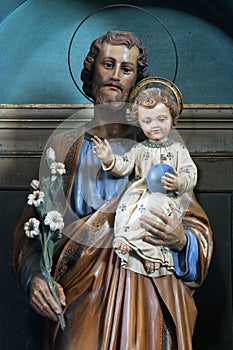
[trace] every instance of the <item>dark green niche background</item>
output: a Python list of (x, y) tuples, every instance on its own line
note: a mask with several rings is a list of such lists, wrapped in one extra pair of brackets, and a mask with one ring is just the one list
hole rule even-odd
[[(69, 74), (67, 62), (67, 50), (73, 32), (82, 19), (101, 6), (116, 3), (112, 1), (97, 1), (61, 0), (30, 0), (26, 1), (2, 0), (0, 7), (0, 74), (1, 78), (0, 103), (89, 103), (76, 89)], [(205, 103), (228, 104), (232, 102), (233, 52), (232, 40), (233, 6), (232, 0), (193, 1), (181, 0), (146, 1), (127, 1), (128, 4), (142, 6), (158, 16), (168, 27), (174, 37), (179, 55), (179, 69), (176, 82), (183, 94), (185, 103)], [(214, 257), (207, 279), (202, 287), (194, 294), (199, 312), (194, 338), (194, 350), (221, 350), (230, 349), (232, 344), (232, 223), (232, 191), (213, 191), (197, 193), (198, 200), (209, 216), (215, 235), (215, 246)], [(27, 303), (23, 294), (19, 292), (11, 270), (12, 240), (12, 233), (26, 201), (28, 190), (11, 188), (0, 191), (0, 217), (1, 227), (0, 268), (1, 290), (0, 344), (2, 349), (37, 350), (42, 348), (42, 340), (43, 325), (41, 317), (36, 314)], [(165, 36), (163, 31), (153, 19), (137, 16), (132, 13), (124, 19), (124, 10), (119, 8), (113, 24), (110, 13), (105, 11), (105, 17), (93, 17), (82, 29), (76, 43), (74, 55), (72, 61), (77, 77), (89, 45), (94, 38), (109, 29), (118, 29), (118, 26), (134, 31), (146, 41), (149, 48), (151, 74), (162, 75), (170, 79), (174, 66), (174, 55), (169, 38)]]
[[(0, 49), (2, 54), (0, 58), (1, 89), (0, 94), (0, 103), (89, 103), (72, 82), (68, 69), (67, 56), (69, 42), (77, 25), (89, 14), (103, 6), (116, 3), (112, 1), (100, 1), (97, 6), (93, 0), (88, 2), (73, 0), (31, 1), (12, 1), (12, 7), (5, 1), (0, 13), (2, 19), (0, 35)], [(219, 2), (198, 1), (188, 5), (183, 1), (145, 1), (143, 7), (161, 19), (171, 32), (177, 47), (179, 58), (179, 67), (176, 82), (183, 94), (185, 103), (197, 104), (204, 103), (228, 104), (232, 102), (233, 53), (230, 19), (231, 2), (225, 1), (219, 8)], [(111, 29), (132, 30), (148, 45), (149, 53), (150, 74), (172, 79), (174, 68), (174, 52), (168, 35), (153, 17), (142, 11), (123, 6), (119, 7), (101, 11), (88, 19), (80, 29), (75, 39), (73, 49), (72, 64), (77, 80), (80, 85), (79, 74), (85, 56), (93, 39)], [(143, 6), (139, 1), (128, 1), (128, 5)]]

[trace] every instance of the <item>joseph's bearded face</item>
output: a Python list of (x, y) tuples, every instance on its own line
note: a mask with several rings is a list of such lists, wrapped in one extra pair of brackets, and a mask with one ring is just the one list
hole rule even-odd
[(114, 109), (120, 109), (127, 99), (131, 88), (134, 86), (137, 76), (137, 61), (139, 53), (139, 49), (135, 46), (129, 49), (124, 45), (111, 45), (104, 42), (100, 51), (96, 59), (94, 76), (92, 86), (92, 94), (96, 105), (97, 104), (106, 104)]

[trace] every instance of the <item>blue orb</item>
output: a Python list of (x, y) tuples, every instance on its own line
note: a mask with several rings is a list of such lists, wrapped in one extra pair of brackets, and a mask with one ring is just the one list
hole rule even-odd
[(175, 171), (174, 170), (170, 165), (163, 163), (159, 163), (159, 164), (152, 166), (148, 172), (146, 178), (147, 184), (149, 189), (153, 192), (158, 192), (163, 193), (165, 194), (170, 192), (164, 189), (164, 185), (161, 181), (161, 177), (166, 175), (164, 174), (167, 172), (168, 172), (174, 175), (175, 175)]

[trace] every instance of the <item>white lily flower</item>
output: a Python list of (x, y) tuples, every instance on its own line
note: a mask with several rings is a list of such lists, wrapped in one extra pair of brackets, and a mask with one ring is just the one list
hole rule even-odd
[(46, 151), (46, 155), (47, 159), (51, 159), (55, 161), (55, 150), (54, 152), (53, 148), (49, 147)]
[(63, 227), (64, 229), (64, 224), (62, 216), (58, 211), (51, 211), (49, 212), (48, 212), (45, 218), (44, 223), (46, 225), (50, 226), (51, 231), (55, 231), (57, 230), (62, 231)]
[(34, 237), (39, 235), (40, 232), (39, 227), (40, 223), (37, 219), (33, 218), (32, 217), (29, 221), (24, 224), (24, 227), (25, 235), (30, 238), (34, 238)]
[(52, 174), (51, 179), (51, 180), (53, 183), (56, 179), (58, 174), (59, 175), (62, 175), (66, 173), (65, 165), (63, 163), (59, 162), (53, 162), (50, 166), (51, 176)]
[(28, 202), (26, 202), (30, 205), (35, 205), (33, 206), (37, 207), (42, 203), (44, 202), (44, 196), (45, 196), (44, 192), (37, 190), (35, 192), (34, 190), (32, 194), (29, 194), (28, 198)]
[(39, 190), (40, 186), (40, 182), (39, 181), (34, 179), (33, 181), (32, 179), (30, 186), (35, 190)]
[(51, 174), (53, 174), (53, 175), (57, 174), (61, 175), (66, 173), (65, 165), (63, 163), (59, 162), (53, 162), (50, 166)]

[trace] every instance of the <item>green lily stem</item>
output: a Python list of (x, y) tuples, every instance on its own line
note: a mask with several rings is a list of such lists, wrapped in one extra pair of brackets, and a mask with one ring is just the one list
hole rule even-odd
[[(52, 262), (52, 257), (49, 256), (48, 249), (48, 243), (51, 238), (52, 232), (49, 230), (48, 234), (46, 239), (45, 235), (41, 235), (40, 239), (42, 250), (43, 265), (46, 279), (51, 293), (58, 305), (61, 307), (61, 304), (58, 296), (56, 290), (56, 285), (54, 280), (51, 274)], [(66, 326), (64, 316), (61, 312), (61, 314), (57, 314), (58, 319), (60, 323), (61, 329), (64, 330)]]
[[(46, 271), (46, 276), (49, 288), (55, 300), (60, 307), (61, 307), (61, 304), (58, 295), (57, 295), (55, 282), (51, 274)], [(61, 329), (64, 330), (66, 326), (64, 316), (62, 312), (61, 314), (57, 314), (58, 319), (60, 323)]]

